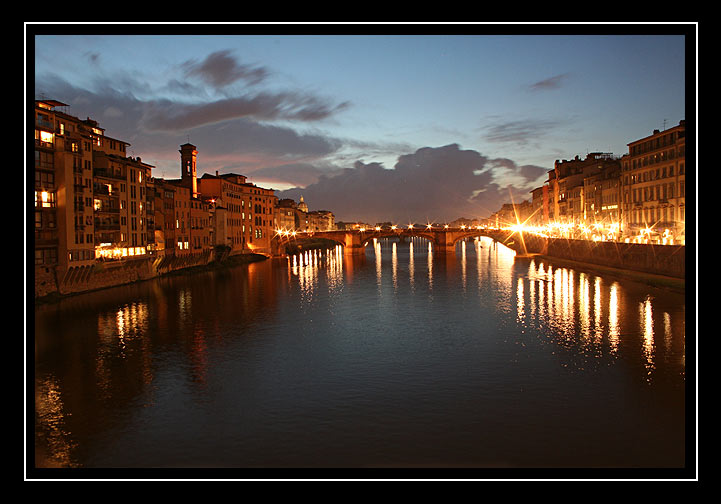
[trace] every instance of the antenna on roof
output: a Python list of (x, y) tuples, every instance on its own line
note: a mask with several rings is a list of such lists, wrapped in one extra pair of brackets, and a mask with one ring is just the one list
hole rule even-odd
[(667, 119), (663, 119), (663, 131), (665, 131), (666, 127), (666, 123)]

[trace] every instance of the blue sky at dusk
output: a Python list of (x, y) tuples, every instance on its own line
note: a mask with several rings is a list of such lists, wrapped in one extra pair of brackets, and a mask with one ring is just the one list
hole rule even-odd
[(450, 220), (460, 217), (486, 217), (510, 199), (530, 198), (529, 190), (542, 184), (555, 159), (568, 159), (591, 152), (627, 153), (627, 144), (685, 119), (685, 40), (683, 35), (283, 35), (35, 35), (35, 96), (63, 101), (71, 115), (96, 119), (108, 136), (130, 142), (129, 153), (156, 167), (154, 176), (174, 179), (180, 175), (179, 145), (189, 141), (198, 147), (198, 173), (241, 173), (260, 186), (275, 188), (279, 197), (304, 197), (311, 209), (332, 210), (338, 220), (394, 221)]

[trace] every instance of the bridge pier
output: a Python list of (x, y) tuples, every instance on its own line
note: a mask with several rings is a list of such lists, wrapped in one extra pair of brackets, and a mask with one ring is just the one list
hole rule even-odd
[(356, 245), (345, 245), (343, 248), (343, 252), (345, 256), (359, 256), (365, 254), (365, 246), (360, 244)]
[(445, 232), (438, 232), (440, 233), (435, 233), (435, 237), (432, 241), (433, 245), (433, 252), (448, 257), (452, 257), (455, 253), (455, 237), (451, 233)]
[(344, 245), (343, 247), (344, 255), (356, 256), (365, 254), (365, 247), (360, 234), (356, 233), (346, 233), (344, 237)]
[(446, 257), (450, 257), (455, 255), (455, 244), (450, 245), (446, 244), (438, 244), (434, 242), (433, 245), (433, 254), (438, 254)]

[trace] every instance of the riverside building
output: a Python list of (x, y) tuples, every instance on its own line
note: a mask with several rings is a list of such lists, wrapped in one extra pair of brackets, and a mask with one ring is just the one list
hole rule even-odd
[(154, 190), (148, 190), (153, 166), (126, 155), (127, 142), (106, 136), (103, 128), (90, 118), (82, 120), (65, 112), (67, 105), (55, 100), (36, 100), (34, 110), (34, 203), (35, 273), (40, 276), (51, 275), (61, 279), (73, 268), (92, 266), (98, 258), (119, 260), (151, 254), (155, 246), (154, 231), (149, 225), (153, 220), (154, 204)]
[[(205, 174), (197, 180), (197, 187), (202, 197), (223, 209), (222, 230), (218, 229), (214, 242), (219, 245), (226, 245), (230, 250), (230, 254), (245, 253), (269, 254), (271, 250), (271, 240), (275, 232), (274, 210), (277, 199), (272, 189), (266, 189), (247, 182), (247, 177), (236, 174), (219, 174), (217, 171), (215, 175)], [(219, 222), (220, 216), (216, 216), (216, 222)]]
[[(62, 284), (64, 291), (81, 291), (83, 284), (95, 289), (102, 284), (101, 279), (94, 283), (95, 271), (108, 270), (101, 265), (134, 269), (145, 259), (144, 275), (152, 275), (148, 264), (160, 265), (165, 258), (177, 258), (176, 265), (200, 264), (192, 256), (208, 259), (216, 245), (227, 245), (222, 254), (247, 253), (270, 254), (275, 225), (273, 211), (276, 199), (273, 190), (261, 188), (247, 182), (245, 176), (233, 174), (197, 177), (197, 149), (189, 143), (180, 146), (181, 178), (173, 180), (152, 177), (153, 166), (126, 154), (129, 143), (107, 136), (96, 120), (78, 118), (67, 113), (67, 105), (58, 100), (35, 100), (34, 109), (34, 271), (36, 297), (57, 291)], [(126, 280), (138, 276), (125, 275)]]
[(622, 159), (621, 191), (622, 195), (624, 234), (628, 237), (642, 237), (653, 242), (673, 242), (681, 244), (685, 243), (685, 120), (681, 120), (678, 125), (665, 131), (654, 130), (652, 135), (632, 142), (628, 144), (629, 151)]

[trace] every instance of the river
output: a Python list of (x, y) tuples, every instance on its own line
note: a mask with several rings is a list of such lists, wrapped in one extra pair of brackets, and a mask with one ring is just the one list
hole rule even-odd
[(684, 295), (585, 270), (561, 267), (537, 258), (523, 258), (487, 238), (457, 244), (455, 257), (438, 256), (424, 238), (403, 242), (384, 240), (367, 245), (365, 257), (344, 257), (341, 247), (218, 270), (167, 277), (73, 297), (35, 308), (35, 345), (27, 344), (34, 375), (36, 466), (56, 468), (604, 468), (686, 468), (687, 431), (685, 337), (686, 303)]

